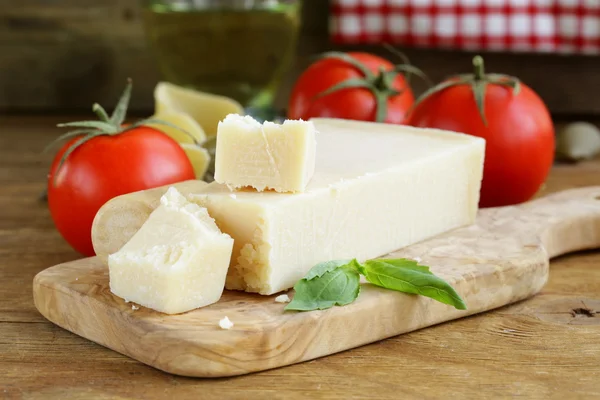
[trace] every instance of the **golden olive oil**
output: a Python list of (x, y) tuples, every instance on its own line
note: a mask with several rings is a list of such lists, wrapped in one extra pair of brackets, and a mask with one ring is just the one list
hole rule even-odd
[(202, 7), (166, 1), (153, 1), (144, 6), (143, 15), (146, 32), (165, 79), (173, 83), (203, 91), (224, 95), (236, 99), (246, 107), (269, 108), (280, 82), (293, 60), (300, 23), (300, 1), (276, 2), (262, 2), (270, 5), (265, 5), (248, 8), (230, 7)]

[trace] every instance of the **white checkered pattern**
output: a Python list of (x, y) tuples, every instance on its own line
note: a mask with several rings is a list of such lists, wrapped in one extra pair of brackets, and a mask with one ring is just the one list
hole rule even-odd
[(330, 33), (334, 42), (342, 44), (372, 44), (384, 42), (408, 46), (456, 48), (470, 50), (482, 50), (600, 54), (600, 0), (331, 0), (331, 14)]

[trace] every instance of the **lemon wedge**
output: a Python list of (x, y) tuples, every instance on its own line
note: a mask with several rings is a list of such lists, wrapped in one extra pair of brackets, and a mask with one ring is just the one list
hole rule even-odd
[[(175, 126), (157, 123), (147, 124), (151, 127), (163, 132), (179, 143), (186, 143), (190, 144), (199, 143), (203, 143), (206, 139), (206, 135), (202, 127), (190, 116), (182, 112), (168, 112), (163, 113), (157, 113), (150, 118), (160, 120)], [(174, 126), (178, 127), (179, 129), (175, 128)]]
[(243, 114), (243, 107), (236, 101), (228, 97), (197, 91), (166, 82), (159, 82), (156, 86), (154, 91), (155, 107), (155, 114), (161, 114), (179, 112), (187, 114), (192, 118), (204, 129), (206, 136), (211, 137), (216, 135), (218, 123), (229, 114)]
[(193, 167), (195, 173), (196, 179), (203, 180), (204, 177), (208, 169), (211, 158), (209, 152), (205, 149), (197, 145), (188, 143), (180, 143), (181, 146), (185, 152)]

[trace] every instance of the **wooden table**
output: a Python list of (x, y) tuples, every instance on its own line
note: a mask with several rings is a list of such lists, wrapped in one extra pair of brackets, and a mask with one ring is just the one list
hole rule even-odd
[[(543, 292), (534, 298), (487, 313), (443, 324), (328, 357), (280, 369), (229, 379), (208, 380), (184, 378), (166, 374), (74, 335), (46, 321), (35, 309), (32, 299), (32, 279), (36, 273), (49, 266), (78, 258), (55, 230), (45, 204), (40, 198), (51, 156), (39, 154), (44, 146), (59, 133), (53, 126), (66, 118), (12, 117), (0, 120), (0, 399), (95, 399), (166, 398), (173, 399), (326, 398), (330, 399), (363, 398), (504, 398), (508, 397), (588, 399), (600, 396), (600, 268), (600, 252), (581, 253), (553, 260), (550, 280)], [(568, 188), (600, 184), (600, 160), (575, 165), (556, 165), (542, 194)]]

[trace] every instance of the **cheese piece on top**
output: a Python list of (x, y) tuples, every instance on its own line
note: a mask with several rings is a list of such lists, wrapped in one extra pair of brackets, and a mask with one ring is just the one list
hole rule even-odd
[(181, 313), (217, 302), (221, 297), (232, 252), (233, 240), (230, 236), (221, 232), (205, 208), (189, 202), (179, 191), (172, 187), (161, 198), (161, 204), (153, 211), (137, 233), (117, 252), (108, 257), (110, 288), (114, 294), (124, 299), (167, 314)]
[(296, 120), (286, 120), (282, 125), (271, 122), (260, 123), (249, 116), (231, 114), (219, 123), (215, 159), (215, 180), (232, 188), (252, 187), (259, 191), (270, 189), (280, 192), (303, 192), (315, 172), (316, 132), (312, 122)]
[(236, 240), (225, 288), (272, 294), (290, 288), (317, 263), (331, 260), (356, 258), (361, 261), (380, 256), (449, 230), (473, 223), (477, 213), (483, 166), (485, 140), (476, 137), (452, 132), (396, 125), (329, 119), (313, 119), (314, 124), (319, 134), (315, 173), (305, 193), (291, 194), (268, 192), (261, 193), (242, 191), (231, 197), (228, 187), (214, 182), (204, 186), (198, 194), (191, 194), (189, 199), (207, 208), (221, 229)]

